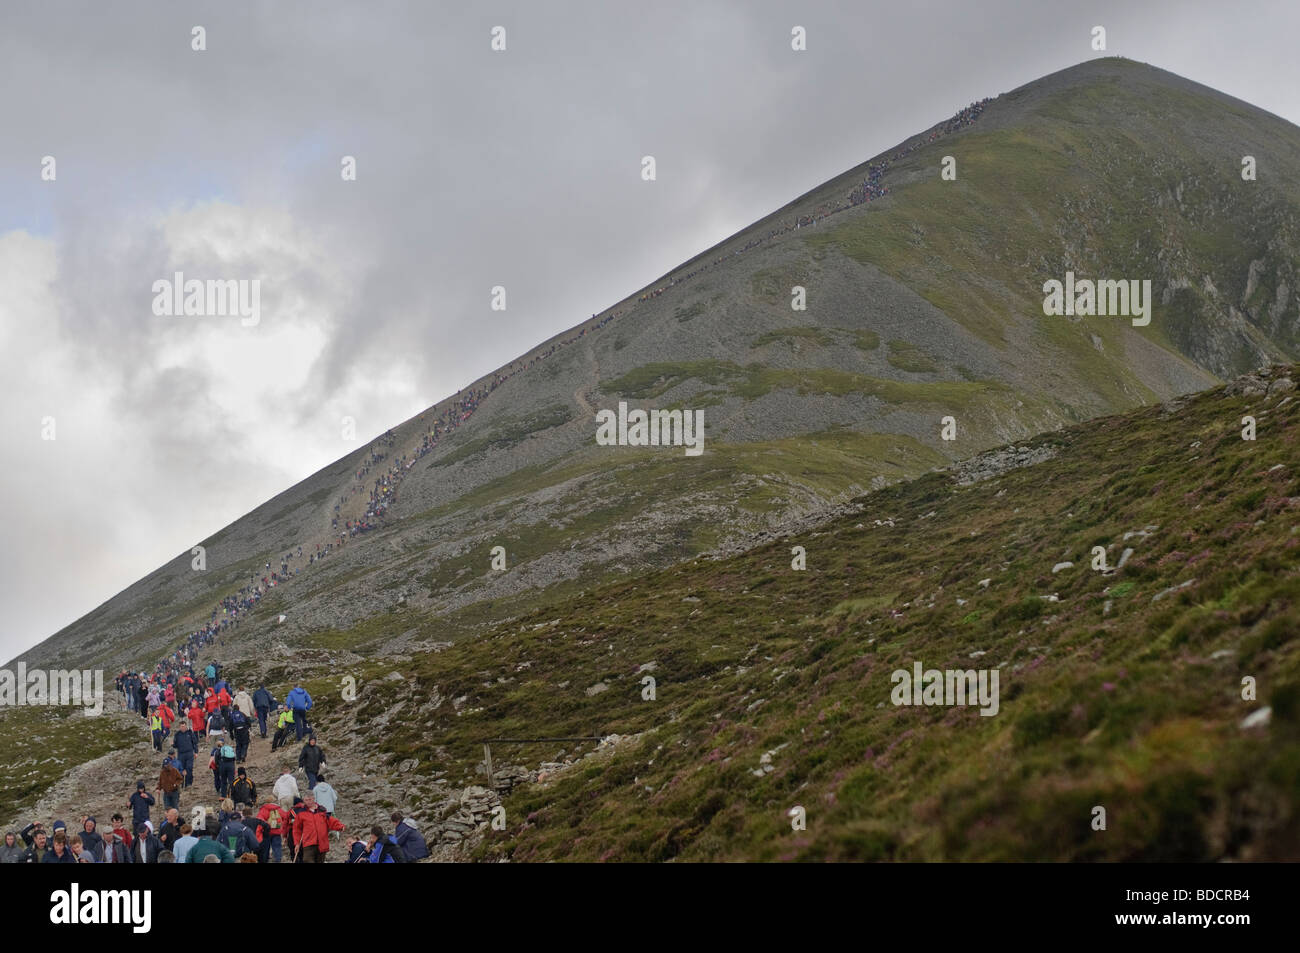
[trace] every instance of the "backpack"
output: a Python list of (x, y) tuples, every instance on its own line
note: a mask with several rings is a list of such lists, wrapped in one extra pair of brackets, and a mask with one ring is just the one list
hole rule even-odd
[(239, 846), (243, 839), (242, 832), (247, 830), (240, 822), (229, 821), (221, 828), (220, 839), (237, 858), (240, 854)]
[(231, 745), (226, 744), (221, 747), (221, 756), (223, 760), (235, 760), (235, 750)]

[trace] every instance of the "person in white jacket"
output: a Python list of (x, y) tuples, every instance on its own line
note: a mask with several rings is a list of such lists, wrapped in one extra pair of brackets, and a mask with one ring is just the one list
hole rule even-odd
[(232, 702), (233, 707), (241, 711), (248, 717), (251, 723), (256, 719), (256, 711), (251, 697), (244, 687), (240, 687), (233, 697)]
[(273, 786), (273, 793), (277, 801), (287, 797), (291, 800), (299, 796), (299, 790), (297, 782), (290, 767), (284, 767), (283, 772)]

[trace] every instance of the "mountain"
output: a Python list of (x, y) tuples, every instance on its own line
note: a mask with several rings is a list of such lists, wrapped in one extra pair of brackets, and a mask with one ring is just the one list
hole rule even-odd
[[(465, 631), (549, 586), (581, 584), (644, 565), (665, 565), (767, 529), (792, 512), (806, 511), (1029, 434), (1200, 389), (1256, 366), (1300, 355), (1300, 296), (1295, 296), (1300, 130), (1273, 115), (1158, 69), (1120, 59), (1100, 59), (1061, 71), (989, 101), (974, 121), (942, 123), (799, 198), (607, 310), (468, 388), (478, 392), (517, 369), (478, 404), (472, 415), (409, 470), (382, 529), (365, 546), (351, 548), (294, 590), (292, 630), (348, 625), (399, 602), (438, 610), (452, 633)], [(187, 551), (26, 655), (29, 660), (118, 663), (150, 658), (276, 553), (330, 538), (334, 503), (353, 486), (367, 446), (288, 490), (207, 540), (207, 572), (193, 573)], [(594, 413), (621, 400), (637, 407), (703, 408), (707, 451), (698, 458), (658, 449), (598, 447)], [(1150, 279), (1155, 303), (1148, 327), (1115, 317), (1045, 317), (1042, 285), (1071, 271), (1082, 277)], [(395, 428), (389, 459), (420, 446), (429, 421), (448, 412), (446, 401)], [(848, 207), (849, 197), (884, 164), (872, 200)], [(491, 546), (505, 546), (510, 572), (485, 573)], [(791, 287), (807, 288), (807, 311), (791, 310)], [(1259, 179), (1242, 181), (1242, 155), (1254, 155)], [(957, 440), (940, 440), (940, 419), (955, 416)], [(957, 160), (955, 182), (939, 177), (945, 154)], [(848, 206), (806, 228), (791, 226), (836, 206)], [(365, 491), (343, 508), (344, 520), (361, 514)]]
[[(226, 640), (222, 654), (249, 675), (292, 678), (303, 664), (371, 666), (395, 654), (437, 665), (445, 645), (497, 644), (523, 619), (575, 629), (555, 607), (613, 592), (706, 555), (722, 556), (859, 505), (850, 501), (1009, 443), (1204, 390), (1255, 367), (1300, 358), (1298, 200), (1300, 130), (1276, 116), (1167, 72), (1118, 58), (1086, 62), (969, 108), (807, 193), (602, 312), (303, 481), (204, 541), (207, 570), (195, 572), (188, 550), (21, 657), (50, 667), (150, 665), (212, 617), (213, 607), (302, 545), (297, 576), (274, 588)], [(622, 401), (634, 408), (703, 410), (704, 453), (690, 457), (679, 448), (598, 446), (597, 415)], [(1150, 280), (1154, 305), (1146, 327), (1124, 317), (1044, 315), (1044, 284), (1079, 278)], [(374, 529), (350, 539), (321, 562), (304, 565), (307, 555), (339, 536), (331, 521), (363, 518), (374, 482), (398, 462), (394, 496)], [(531, 730), (505, 698), (492, 703), (497, 732)], [(720, 610), (690, 636), (703, 647), (719, 640), (729, 618)], [(677, 646), (689, 669), (673, 678), (709, 676), (712, 664)], [(761, 654), (771, 626), (751, 621), (745, 633)], [(791, 309), (794, 286), (806, 289), (806, 310)], [(860, 597), (878, 608), (890, 605), (874, 587)], [(942, 419), (954, 417), (956, 440), (941, 439)], [(504, 547), (505, 570), (489, 568), (495, 546)], [(1246, 155), (1255, 157), (1256, 180), (1241, 178)], [(956, 179), (942, 178), (945, 156), (955, 159)], [(884, 570), (864, 553), (859, 573)], [(577, 661), (577, 638), (556, 658)], [(469, 682), (444, 696), (473, 698)]]

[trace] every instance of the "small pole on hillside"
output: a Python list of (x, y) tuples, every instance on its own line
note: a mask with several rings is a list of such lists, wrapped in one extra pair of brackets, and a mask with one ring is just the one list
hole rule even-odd
[(491, 754), (489, 745), (485, 742), (484, 746), (485, 760), (485, 764), (487, 779), (487, 786), (490, 790), (494, 787), (493, 780), (493, 767)]

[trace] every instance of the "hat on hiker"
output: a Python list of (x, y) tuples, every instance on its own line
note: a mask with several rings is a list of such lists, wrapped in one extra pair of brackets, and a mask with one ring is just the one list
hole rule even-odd
[(146, 785), (145, 780), (138, 780), (135, 787), (139, 790), (145, 789)]
[(149, 825), (147, 821), (142, 821), (137, 825), (136, 830), (137, 833), (144, 833), (150, 831)]
[(57, 831), (61, 829), (66, 830), (66, 825), (64, 821), (60, 820), (56, 820), (52, 826), (52, 831)]

